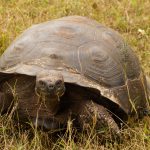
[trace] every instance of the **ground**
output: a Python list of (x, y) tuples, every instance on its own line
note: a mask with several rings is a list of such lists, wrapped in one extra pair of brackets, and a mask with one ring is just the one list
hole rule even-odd
[[(64, 16), (73, 15), (80, 15), (95, 19), (95, 20), (118, 31), (123, 37), (131, 46), (139, 58), (144, 71), (148, 75), (150, 75), (150, 12), (149, 14), (150, 6), (150, 0), (82, 0), (0, 0), (0, 53), (3, 53), (11, 42), (21, 33), (27, 28), (33, 24), (42, 22), (57, 18)], [(10, 115), (7, 119), (3, 115), (0, 119), (0, 149), (17, 149), (21, 150), (28, 149), (49, 149), (50, 145), (52, 149), (90, 149), (130, 149), (143, 150), (150, 149), (150, 122), (149, 118), (145, 118), (145, 119), (136, 123), (129, 122), (130, 127), (128, 127), (123, 131), (123, 135), (124, 139), (121, 143), (107, 141), (102, 145), (97, 138), (94, 137), (94, 133), (90, 132), (88, 134), (89, 136), (82, 134), (76, 136), (81, 137), (76, 141), (74, 136), (76, 131), (71, 128), (71, 122), (68, 122), (68, 128), (67, 132), (64, 136), (60, 136), (58, 139), (52, 140), (49, 134), (41, 131), (38, 131), (32, 128), (24, 131), (20, 128), (20, 126), (18, 130), (12, 122)], [(68, 135), (66, 139), (66, 134)]]

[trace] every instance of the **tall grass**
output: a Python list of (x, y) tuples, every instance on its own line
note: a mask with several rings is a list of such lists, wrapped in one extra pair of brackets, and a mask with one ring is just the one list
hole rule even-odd
[[(87, 16), (91, 18), (95, 19), (101, 23), (113, 28), (121, 33), (125, 39), (133, 48), (135, 52), (138, 56), (145, 72), (150, 76), (150, 16), (149, 12), (150, 8), (150, 0), (81, 0), (0, 0), (0, 53), (3, 53), (10, 43), (21, 33), (27, 28), (33, 24), (42, 22), (56, 18), (64, 16), (73, 15), (78, 15)], [(68, 129), (65, 134), (59, 135), (56, 139), (49, 133), (37, 130), (31, 127), (25, 130), (11, 119), (8, 121), (5, 116), (0, 116), (0, 149), (10, 150), (11, 149), (15, 150), (34, 149), (63, 149), (67, 150), (90, 149), (122, 149), (126, 150), (131, 149), (141, 150), (145, 149), (150, 149), (150, 122), (149, 117), (135, 123), (129, 120), (129, 127), (125, 128), (123, 132), (123, 140), (119, 143), (115, 141), (114, 142), (106, 141), (104, 145), (99, 143), (101, 143), (100, 140), (95, 133), (89, 134), (90, 130), (88, 134), (79, 133), (72, 127), (71, 122), (68, 122)]]

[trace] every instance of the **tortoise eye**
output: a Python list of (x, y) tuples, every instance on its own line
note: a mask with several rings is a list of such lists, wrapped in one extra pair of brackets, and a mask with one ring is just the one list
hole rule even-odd
[(56, 81), (55, 85), (60, 86), (62, 84), (62, 80), (57, 80), (59, 81)]
[(40, 79), (39, 83), (41, 86), (45, 86), (45, 82), (41, 80)]

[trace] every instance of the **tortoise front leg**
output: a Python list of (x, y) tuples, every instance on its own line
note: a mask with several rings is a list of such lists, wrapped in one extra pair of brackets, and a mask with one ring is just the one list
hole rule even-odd
[(12, 94), (8, 93), (0, 92), (0, 114), (2, 114), (6, 113), (11, 106), (13, 101), (13, 97)]
[(117, 124), (112, 117), (105, 107), (102, 106), (95, 103), (91, 101), (86, 101), (84, 105), (81, 105), (84, 107), (82, 107), (79, 115), (78, 118), (79, 123), (82, 129), (86, 130), (94, 128), (94, 130), (98, 131), (103, 132), (103, 130), (108, 129), (110, 129), (111, 132), (116, 135), (119, 135), (120, 131), (118, 126)]

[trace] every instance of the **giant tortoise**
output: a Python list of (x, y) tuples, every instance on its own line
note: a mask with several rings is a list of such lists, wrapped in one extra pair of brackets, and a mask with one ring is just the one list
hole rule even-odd
[(0, 59), (0, 103), (1, 113), (4, 113), (9, 108), (11, 103), (17, 102), (16, 112), (20, 120), (25, 120), (27, 117), (34, 124), (50, 129), (55, 129), (62, 125), (66, 124), (68, 118), (72, 116), (76, 119), (75, 123), (79, 123), (80, 128), (86, 128), (92, 124), (95, 114), (97, 120), (96, 127), (98, 130), (101, 126), (106, 125), (117, 133), (119, 130), (117, 120), (126, 120), (128, 116), (143, 116), (144, 114), (149, 108), (146, 79), (140, 66), (139, 61), (130, 47), (117, 32), (89, 18), (78, 16), (68, 16), (32, 26), (22, 33), (6, 50), (2, 55)]

